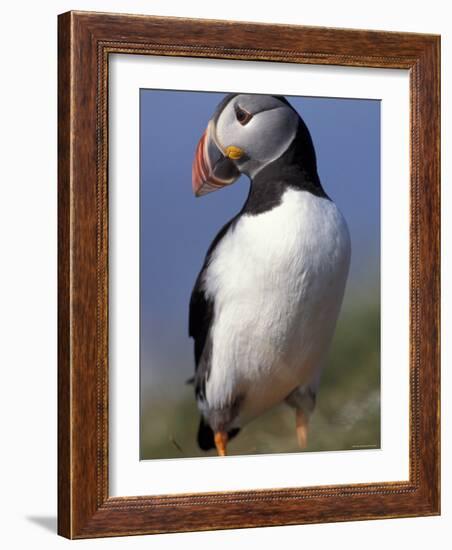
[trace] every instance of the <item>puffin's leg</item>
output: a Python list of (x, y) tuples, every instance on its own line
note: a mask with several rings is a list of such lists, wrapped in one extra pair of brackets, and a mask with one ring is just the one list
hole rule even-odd
[(308, 416), (303, 409), (296, 409), (296, 428), (298, 444), (301, 449), (305, 449), (307, 446), (308, 434), (309, 420)]
[(226, 448), (228, 440), (228, 433), (224, 431), (217, 431), (214, 435), (214, 440), (218, 455), (221, 456), (226, 456), (227, 454)]
[(316, 393), (316, 388), (310, 385), (304, 385), (297, 388), (285, 398), (286, 403), (295, 409), (296, 425), (296, 430), (297, 440), (300, 448), (303, 449), (307, 448), (309, 420), (312, 413), (315, 407)]

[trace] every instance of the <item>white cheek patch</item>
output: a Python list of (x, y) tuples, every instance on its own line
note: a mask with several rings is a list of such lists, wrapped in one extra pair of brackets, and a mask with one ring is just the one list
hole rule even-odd
[(220, 146), (224, 149), (231, 145), (242, 148), (250, 160), (265, 165), (281, 156), (294, 139), (298, 125), (298, 116), (293, 110), (285, 105), (256, 113), (248, 123), (243, 126), (237, 121), (233, 105), (229, 105), (220, 116), (217, 123), (216, 136)]
[(236, 142), (238, 139), (240, 128), (243, 128), (236, 119), (235, 111), (232, 105), (229, 104), (225, 110), (221, 114), (216, 125), (216, 136), (219, 146), (224, 150), (230, 145), (240, 146)]
[[(243, 148), (251, 159), (266, 164), (275, 160), (283, 154), (292, 142), (296, 134), (298, 126), (298, 117), (294, 111), (288, 107), (282, 106), (282, 107), (262, 112), (257, 114), (244, 129), (246, 130), (243, 142)], [(237, 146), (241, 147), (240, 142)]]

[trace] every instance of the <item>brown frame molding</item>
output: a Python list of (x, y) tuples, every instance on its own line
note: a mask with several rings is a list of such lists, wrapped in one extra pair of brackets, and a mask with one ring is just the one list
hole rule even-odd
[[(201, 20), (83, 12), (69, 12), (59, 16), (58, 55), (58, 233), (58, 341), (58, 531), (63, 537), (78, 538), (310, 523), (381, 518), (438, 515), (440, 508), (439, 356), (440, 274), (440, 121), (440, 37), (432, 35)], [(410, 70), (411, 133), (410, 310), (410, 481), (382, 483), (139, 497), (108, 497), (108, 141), (108, 59), (110, 53), (181, 56), (406, 69)]]

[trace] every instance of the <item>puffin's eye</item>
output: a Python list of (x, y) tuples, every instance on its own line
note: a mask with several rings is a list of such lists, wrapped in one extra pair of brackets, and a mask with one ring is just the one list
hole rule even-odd
[(247, 124), (251, 119), (253, 115), (249, 113), (243, 109), (237, 106), (235, 110), (236, 114), (236, 118), (239, 123), (243, 126)]

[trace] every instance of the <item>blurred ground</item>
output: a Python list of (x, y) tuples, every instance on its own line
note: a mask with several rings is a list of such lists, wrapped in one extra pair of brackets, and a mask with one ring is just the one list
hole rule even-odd
[[(311, 421), (309, 446), (306, 451), (325, 451), (380, 447), (380, 303), (370, 303), (366, 296), (354, 297), (353, 304), (344, 304), (318, 395), (316, 408)], [(160, 387), (153, 390), (142, 386), (141, 445), (141, 459), (196, 457), (214, 453), (205, 453), (199, 450), (196, 444), (196, 435), (199, 419), (192, 388), (182, 380), (173, 382), (171, 390)], [(241, 455), (246, 454), (299, 452), (296, 441), (294, 411), (285, 404), (281, 404), (243, 428), (240, 434), (230, 442), (228, 449), (230, 454)], [(378, 297), (378, 291), (367, 294)]]

